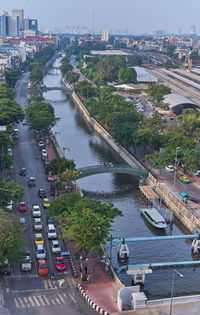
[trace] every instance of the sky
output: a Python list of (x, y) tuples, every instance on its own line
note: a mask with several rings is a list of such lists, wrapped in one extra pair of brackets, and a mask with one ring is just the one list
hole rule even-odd
[(181, 33), (189, 33), (190, 25), (195, 25), (198, 34), (200, 34), (200, 0), (124, 0), (0, 0), (0, 11), (5, 10), (11, 14), (12, 8), (23, 8), (26, 16), (39, 19), (39, 25), (49, 30), (54, 30), (55, 27), (64, 28), (68, 25), (77, 26), (87, 26), (91, 31), (93, 27), (93, 15), (94, 17), (94, 28), (95, 32), (105, 28), (113, 30), (118, 29), (127, 29), (137, 34), (151, 33), (156, 30), (165, 30), (169, 33), (178, 33), (181, 28)]

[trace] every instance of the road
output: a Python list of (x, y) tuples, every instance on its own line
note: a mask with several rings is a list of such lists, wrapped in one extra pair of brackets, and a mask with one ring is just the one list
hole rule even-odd
[[(89, 307), (87, 303), (78, 292), (77, 285), (75, 279), (73, 278), (68, 260), (66, 258), (66, 263), (67, 267), (65, 272), (58, 274), (55, 270), (55, 281), (51, 281), (48, 276), (38, 276), (36, 268), (35, 246), (33, 240), (34, 235), (33, 224), (33, 218), (31, 212), (32, 205), (36, 204), (41, 206), (43, 228), (42, 231), (47, 257), (47, 262), (49, 270), (55, 269), (54, 257), (51, 251), (51, 242), (47, 237), (47, 231), (46, 211), (42, 206), (42, 201), (38, 195), (38, 188), (45, 188), (47, 196), (52, 201), (49, 190), (50, 186), (45, 175), (43, 161), (35, 157), (41, 155), (33, 131), (29, 131), (29, 126), (20, 124), (16, 127), (19, 129), (19, 137), (18, 144), (14, 152), (14, 167), (12, 172), (12, 176), (20, 185), (24, 186), (25, 193), (23, 199), (26, 203), (27, 207), (27, 211), (19, 214), (16, 203), (13, 207), (13, 211), (17, 216), (26, 218), (26, 247), (30, 252), (32, 260), (32, 268), (31, 272), (25, 272), (21, 271), (20, 264), (12, 264), (12, 272), (10, 276), (5, 276), (0, 297), (0, 314), (54, 314), (59, 313), (60, 315), (65, 314), (75, 315), (78, 314), (95, 314), (96, 312)], [(17, 84), (16, 91), (16, 100), (24, 109), (27, 105), (27, 101), (26, 97), (27, 91), (27, 87), (28, 73), (24, 73)], [(36, 187), (32, 188), (28, 187), (28, 178), (33, 175), (36, 179)], [(58, 279), (65, 278), (65, 283), (64, 288), (58, 288)], [(23, 167), (27, 169), (27, 176), (19, 176), (19, 170)], [(63, 241), (59, 240), (62, 251), (66, 251)], [(57, 234), (61, 233), (57, 226)]]

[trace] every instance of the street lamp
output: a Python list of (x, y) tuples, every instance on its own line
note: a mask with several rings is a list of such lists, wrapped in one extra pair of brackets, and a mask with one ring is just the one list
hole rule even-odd
[(180, 148), (181, 147), (176, 147), (175, 163), (174, 179), (173, 192), (175, 188), (176, 178), (176, 177), (177, 167), (176, 169), (177, 163), (177, 152)]
[(170, 315), (172, 315), (172, 305), (173, 301), (174, 287), (174, 283), (175, 271), (182, 279), (183, 275), (184, 274), (182, 274), (175, 269), (173, 271), (172, 279), (171, 294), (170, 310)]

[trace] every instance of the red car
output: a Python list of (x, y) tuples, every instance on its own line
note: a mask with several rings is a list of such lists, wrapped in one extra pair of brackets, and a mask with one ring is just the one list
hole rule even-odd
[(49, 182), (53, 182), (54, 181), (54, 177), (50, 174), (49, 173), (47, 179)]
[(56, 266), (56, 270), (59, 271), (65, 271), (66, 269), (66, 264), (62, 256), (60, 257), (56, 257), (55, 262)]
[(26, 206), (25, 202), (20, 202), (18, 208), (19, 211), (26, 211)]

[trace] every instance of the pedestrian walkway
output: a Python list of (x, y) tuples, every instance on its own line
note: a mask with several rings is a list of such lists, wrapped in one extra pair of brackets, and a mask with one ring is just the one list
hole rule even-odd
[(45, 147), (46, 150), (48, 155), (48, 160), (51, 161), (51, 160), (56, 158), (57, 157), (56, 154), (53, 149), (51, 144), (46, 144)]

